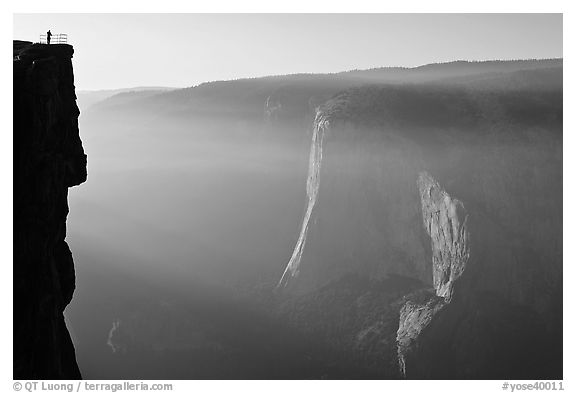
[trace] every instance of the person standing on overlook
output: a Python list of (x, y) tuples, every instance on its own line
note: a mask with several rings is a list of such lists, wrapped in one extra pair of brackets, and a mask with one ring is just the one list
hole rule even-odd
[(52, 34), (50, 30), (49, 29), (46, 36), (47, 38), (47, 43), (49, 46), (51, 38)]

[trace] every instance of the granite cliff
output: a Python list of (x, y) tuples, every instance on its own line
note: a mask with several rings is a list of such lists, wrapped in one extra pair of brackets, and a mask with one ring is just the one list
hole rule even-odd
[[(542, 87), (540, 74), (534, 71), (526, 84), (516, 84), (511, 77), (499, 75), (500, 85), (474, 81), (400, 86), (368, 86), (347, 90), (322, 105), (316, 118), (322, 120), (321, 147), (314, 139), (312, 149), (323, 153), (310, 155), (311, 178), (317, 183), (311, 217), (307, 213), (302, 227), (304, 246), (298, 241), (280, 284), (292, 294), (283, 311), (291, 324), (321, 337), (331, 345), (360, 358), (359, 362), (382, 377), (420, 379), (494, 379), (561, 378), (562, 362), (562, 225), (562, 135), (561, 74), (553, 73), (554, 83)], [(354, 291), (336, 283), (351, 275), (358, 276)], [(396, 277), (415, 282), (393, 289)], [(397, 375), (389, 369), (395, 351)], [(325, 310), (339, 309), (329, 317)], [(377, 294), (387, 290), (387, 298)]]
[(468, 216), (461, 201), (453, 198), (427, 173), (423, 171), (418, 178), (418, 186), (421, 200), (423, 221), (424, 227), (431, 240), (433, 279), (433, 291), (421, 292), (416, 297), (412, 293), (400, 311), (398, 332), (397, 330), (398, 361), (401, 374), (406, 377), (406, 360), (418, 345), (418, 339), (422, 333), (431, 323), (435, 319), (435, 315), (452, 300), (454, 285), (463, 273), (465, 269), (470, 256), (469, 233), (467, 229), (467, 222)]
[(14, 227), (13, 289), (14, 365), (13, 374), (15, 379), (77, 379), (81, 377), (75, 356), (75, 350), (65, 323), (63, 312), (72, 299), (75, 287), (75, 274), (72, 254), (65, 240), (68, 209), (68, 188), (84, 183), (87, 177), (87, 161), (79, 134), (78, 123), (79, 112), (76, 102), (72, 62), (73, 48), (69, 45), (44, 45), (14, 40), (13, 78), (14, 127), (13, 132), (14, 154)]

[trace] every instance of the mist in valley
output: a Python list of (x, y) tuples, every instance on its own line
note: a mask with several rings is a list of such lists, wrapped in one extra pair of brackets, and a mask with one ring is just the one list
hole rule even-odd
[[(264, 328), (261, 321), (251, 320), (255, 326), (241, 327), (249, 319), (242, 310), (254, 308), (252, 296), (260, 290), (271, 291), (290, 253), (302, 213), (307, 165), (307, 130), (294, 128), (295, 142), (287, 144), (274, 135), (277, 127), (266, 123), (263, 110), (261, 117), (244, 123), (234, 117), (221, 120), (216, 108), (213, 117), (139, 124), (139, 114), (110, 113), (93, 106), (82, 111), (80, 122), (89, 163), (90, 186), (70, 191), (70, 214), (68, 231), (75, 258), (83, 261), (77, 264), (77, 301), (67, 312), (83, 373), (88, 378), (127, 375), (169, 377), (227, 377), (220, 366), (207, 367), (204, 352), (216, 351), (218, 362), (230, 356), (238, 364), (227, 366), (241, 368), (243, 362), (235, 352), (249, 350), (248, 343), (228, 342), (227, 335), (244, 337)], [(133, 337), (113, 338), (124, 350), (116, 354), (108, 343), (112, 323), (117, 320)], [(177, 357), (170, 360), (171, 353), (181, 353), (204, 365), (199, 370), (187, 366)], [(152, 358), (147, 365), (139, 365), (140, 350)], [(211, 333), (217, 335), (211, 339), (196, 338)], [(278, 334), (270, 328), (263, 336)]]
[[(490, 291), (514, 302), (510, 309), (530, 303), (538, 310), (513, 317), (513, 322), (538, 319), (538, 334), (547, 336), (559, 326), (549, 318), (560, 294), (555, 286), (522, 286), (543, 274), (555, 283), (561, 275), (559, 205), (548, 203), (561, 195), (561, 60), (536, 62), (434, 65), (410, 71), (395, 69), (314, 76), (302, 75), (209, 83), (188, 89), (123, 91), (81, 108), (79, 125), (88, 160), (88, 183), (71, 190), (67, 237), (76, 262), (76, 292), (66, 314), (84, 378), (401, 378), (394, 341), (402, 299), (436, 285), (430, 240), (423, 227), (418, 186), (422, 171), (427, 170), (465, 201), (479, 227), (476, 233), (493, 232), (493, 220), (506, 241), (486, 240), (494, 251), (483, 252), (488, 263), (475, 291)], [(323, 146), (318, 195), (308, 226), (299, 269), (284, 273), (300, 234), (310, 195), (307, 191), (315, 120), (319, 110), (330, 119)], [(521, 249), (529, 268), (520, 280), (514, 267), (502, 267), (500, 262)], [(501, 366), (489, 356), (476, 366), (495, 376)], [(543, 359), (557, 358), (557, 344), (521, 337), (535, 344), (554, 348)], [(541, 259), (554, 259), (549, 270), (539, 267)], [(283, 272), (290, 282), (278, 286)]]

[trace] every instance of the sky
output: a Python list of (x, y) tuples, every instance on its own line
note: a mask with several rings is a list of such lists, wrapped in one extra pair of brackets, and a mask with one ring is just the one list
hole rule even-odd
[(562, 57), (562, 14), (14, 14), (13, 39), (35, 41), (50, 28), (53, 33), (66, 33), (75, 50), (74, 61), (76, 90), (94, 90), (143, 86), (189, 87), (209, 81), (304, 72), (316, 73), (389, 66), (412, 66), (457, 60), (472, 60), (550, 58)]

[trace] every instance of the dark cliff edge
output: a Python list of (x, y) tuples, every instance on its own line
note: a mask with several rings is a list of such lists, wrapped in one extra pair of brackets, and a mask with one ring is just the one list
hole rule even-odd
[(76, 360), (74, 347), (65, 323), (63, 312), (72, 299), (75, 286), (75, 274), (72, 254), (65, 240), (68, 209), (68, 188), (84, 183), (87, 177), (87, 161), (79, 135), (78, 122), (79, 111), (76, 102), (72, 62), (73, 48), (69, 45), (44, 45), (23, 41), (14, 41), (13, 66), (13, 93), (14, 115), (13, 143), (14, 153), (14, 191), (13, 324), (14, 330), (13, 375), (14, 379), (80, 379), (81, 375)]

